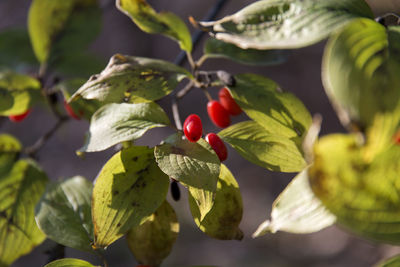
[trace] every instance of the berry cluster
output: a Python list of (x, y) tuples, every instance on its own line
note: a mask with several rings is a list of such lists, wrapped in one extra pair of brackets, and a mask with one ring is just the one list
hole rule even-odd
[[(224, 128), (230, 125), (230, 115), (239, 115), (242, 111), (238, 104), (235, 102), (227, 88), (222, 88), (219, 92), (219, 101), (213, 100), (209, 101), (207, 105), (207, 111), (209, 116), (211, 120), (215, 125), (219, 127)], [(186, 119), (183, 126), (183, 130), (186, 137), (190, 142), (197, 142), (201, 138), (202, 134), (202, 124), (201, 120), (198, 115), (194, 114), (190, 114)], [(223, 161), (227, 159), (227, 149), (225, 145), (218, 135), (214, 133), (208, 133), (205, 137), (205, 139), (211, 146), (216, 153), (220, 160)]]

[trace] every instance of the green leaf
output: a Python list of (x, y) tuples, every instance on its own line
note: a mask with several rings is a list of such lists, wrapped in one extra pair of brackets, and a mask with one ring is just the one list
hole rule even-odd
[(45, 267), (95, 267), (95, 266), (85, 261), (79, 259), (71, 258), (66, 258), (62, 259), (56, 260), (44, 266)]
[(79, 150), (83, 152), (88, 152), (101, 151), (121, 142), (135, 140), (141, 137), (149, 130), (156, 127), (164, 127), (170, 124), (168, 117), (160, 106), (153, 102), (148, 103), (129, 104), (127, 103), (117, 104), (109, 104), (102, 107), (94, 114), (91, 120), (90, 128), (84, 146)]
[(400, 167), (398, 163), (400, 159), (400, 145), (394, 145), (370, 159), (365, 156), (365, 149), (356, 135), (335, 134), (326, 136), (318, 141), (314, 148), (314, 162), (309, 171), (310, 184), (315, 194), (320, 198), (322, 202), (337, 218), (338, 223), (365, 237), (387, 243), (400, 244), (400, 216), (398, 209), (400, 202), (400, 197), (398, 193), (400, 189), (399, 177)]
[(384, 261), (376, 265), (376, 267), (396, 267), (400, 265), (400, 255), (397, 255)]
[(295, 137), (291, 139), (281, 135), (279, 131), (270, 131), (253, 121), (245, 121), (233, 125), (219, 132), (218, 134), (224, 141), (228, 143), (242, 156), (249, 161), (255, 164), (272, 171), (289, 172), (297, 172), (303, 170), (306, 164), (299, 146), (299, 138)]
[(190, 53), (192, 49), (192, 43), (190, 33), (184, 22), (176, 15), (170, 12), (162, 12), (158, 13), (144, 0), (117, 0), (116, 5), (119, 10), (131, 18), (138, 27), (145, 32), (155, 34), (162, 34), (178, 42), (181, 48)]
[(72, 97), (73, 100), (80, 97), (87, 99), (96, 99), (108, 103), (114, 102), (119, 103), (124, 102), (146, 102), (159, 99), (171, 93), (182, 79), (186, 77), (193, 77), (186, 70), (166, 61), (154, 59), (137, 57), (126, 56), (119, 54), (115, 54), (110, 60), (106, 68), (100, 74), (92, 76)]
[(235, 61), (239, 63), (253, 65), (271, 65), (280, 64), (286, 62), (288, 58), (288, 51), (282, 50), (267, 50), (267, 51), (252, 49), (243, 49), (233, 44), (224, 42), (213, 38), (209, 38), (206, 42), (204, 49), (204, 54), (209, 58), (224, 58), (229, 59)]
[(169, 255), (175, 242), (179, 232), (179, 224), (174, 210), (168, 202), (164, 201), (162, 205), (158, 208), (156, 212), (149, 217), (145, 222), (140, 225), (130, 229), (126, 237), (129, 249), (131, 250), (134, 255), (136, 260), (142, 264), (152, 266), (159, 266), (164, 259)]
[(32, 65), (36, 65), (37, 63), (36, 59), (31, 46), (29, 36), (25, 29), (8, 29), (0, 33), (0, 65), (15, 68), (23, 64)]
[(11, 169), (14, 163), (17, 159), (17, 157), (22, 147), (21, 143), (15, 138), (13, 136), (6, 134), (0, 134), (0, 177), (7, 174)]
[(212, 22), (199, 22), (203, 27), (207, 27), (217, 39), (234, 44), (245, 49), (249, 48), (260, 49), (298, 48), (314, 44), (324, 39), (332, 32), (338, 29), (353, 19), (359, 17), (363, 17), (374, 18), (372, 12), (364, 0), (332, 0), (328, 1), (322, 0), (264, 0), (253, 3), (234, 14)]
[(259, 237), (268, 233), (275, 233), (278, 231), (282, 231), (299, 234), (304, 234), (316, 232), (330, 226), (335, 223), (336, 217), (329, 212), (328, 212), (319, 199), (315, 196), (310, 187), (307, 172), (307, 168), (297, 175), (273, 203), (271, 215), (271, 219), (266, 221), (261, 224), (253, 235), (254, 238)]
[(91, 243), (93, 242), (93, 225), (91, 215), (91, 205), (92, 183), (80, 176), (76, 176), (63, 181), (49, 185), (45, 193), (36, 207), (35, 214), (36, 221), (40, 229), (45, 233), (47, 237), (60, 244), (77, 249), (87, 251), (92, 251)]
[(322, 77), (326, 93), (330, 98), (343, 124), (356, 123), (362, 129), (370, 125), (374, 119), (375, 113), (390, 111), (396, 107), (400, 97), (400, 78), (398, 74), (400, 70), (400, 26), (386, 28), (382, 25), (372, 20), (366, 19), (357, 19), (347, 26), (342, 31), (331, 38), (326, 46), (323, 58), (323, 68)]
[(158, 165), (162, 171), (172, 178), (179, 181), (188, 188), (200, 208), (201, 220), (211, 209), (213, 204), (214, 194), (216, 190), (218, 177), (220, 170), (220, 162), (217, 156), (208, 143), (202, 139), (195, 143), (182, 138), (182, 134), (174, 134), (167, 138), (164, 144), (156, 146), (154, 153)]
[(279, 87), (275, 82), (262, 76), (251, 74), (242, 74), (234, 76), (236, 80), (236, 85), (229, 87), (233, 97), (236, 101), (249, 117), (265, 128), (270, 132), (274, 132), (286, 137), (291, 138), (299, 136), (304, 136), (311, 124), (312, 120), (311, 116), (301, 101), (292, 94), (278, 91)]
[(33, 0), (29, 10), (28, 19), (28, 28), (34, 52), (38, 60), (42, 63), (48, 60), (51, 52), (53, 43), (59, 36), (65, 28), (75, 8), (83, 7), (95, 4), (97, 0), (89, 0), (81, 1), (77, 0), (63, 1), (41, 0)]
[(39, 81), (27, 75), (20, 74), (10, 71), (4, 71), (0, 73), (0, 115), (4, 116), (15, 115), (21, 114), (27, 111), (34, 103), (41, 96), (40, 91), (41, 86)]
[(34, 163), (28, 160), (20, 160), (14, 164), (10, 172), (0, 177), (0, 266), (7, 266), (23, 255), (27, 254), (35, 247), (44, 241), (45, 235), (37, 228), (34, 216), (34, 207), (39, 200), (45, 189), (47, 178), (46, 174)]
[[(90, 120), (93, 114), (101, 107), (101, 103), (96, 100), (88, 100), (80, 98), (68, 104), (72, 109), (77, 116), (82, 117), (88, 120)], [(62, 92), (65, 101), (69, 101), (72, 94), (76, 92), (78, 88), (79, 88), (85, 83), (84, 79), (77, 78), (65, 80), (57, 85), (57, 86), (52, 89), (56, 90), (60, 90)]]
[(153, 150), (146, 147), (133, 146), (117, 153), (105, 164), (97, 178), (93, 191), (92, 204), (92, 214), (94, 226), (95, 242), (93, 247), (102, 248), (106, 247), (125, 234), (131, 228), (140, 225), (142, 221), (155, 212), (165, 199), (168, 191), (169, 183), (168, 177), (159, 168), (154, 160)]
[(211, 209), (201, 221), (201, 214), (198, 206), (191, 193), (189, 196), (190, 209), (195, 222), (201, 231), (214, 238), (224, 240), (229, 240), (233, 239), (240, 240), (243, 238), (243, 233), (238, 227), (241, 221), (243, 212), (243, 206), (242, 199), (238, 184), (229, 169), (223, 164), (221, 164), (214, 204)]

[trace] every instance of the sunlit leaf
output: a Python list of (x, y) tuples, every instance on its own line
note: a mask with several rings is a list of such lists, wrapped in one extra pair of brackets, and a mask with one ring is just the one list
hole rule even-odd
[(400, 97), (400, 48), (400, 26), (386, 28), (382, 25), (372, 20), (366, 19), (358, 19), (348, 25), (339, 33), (333, 36), (329, 41), (324, 52), (322, 77), (327, 95), (329, 96), (342, 122), (346, 125), (353, 122), (363, 129), (371, 124), (376, 113), (391, 111), (396, 107)]
[(5, 174), (0, 177), (0, 266), (7, 266), (23, 255), (27, 254), (35, 247), (44, 241), (45, 235), (37, 228), (34, 216), (34, 207), (39, 200), (45, 189), (47, 179), (46, 175), (34, 162), (27, 160), (20, 160), (14, 164), (9, 173)]
[(92, 251), (91, 243), (93, 242), (93, 225), (91, 215), (91, 205), (92, 183), (80, 176), (75, 176), (67, 180), (49, 185), (45, 193), (36, 207), (35, 214), (36, 221), (39, 227), (46, 235), (49, 238), (60, 244), (80, 250)]
[(99, 109), (92, 117), (89, 132), (84, 145), (79, 151), (86, 152), (101, 151), (121, 142), (134, 140), (139, 138), (149, 130), (156, 127), (164, 127), (170, 124), (168, 117), (160, 106), (153, 102), (148, 103), (129, 104), (127, 103), (117, 104), (108, 104)]
[(169, 255), (176, 240), (179, 230), (179, 224), (175, 212), (171, 206), (167, 201), (164, 201), (162, 205), (158, 208), (156, 212), (149, 217), (145, 222), (140, 225), (130, 229), (126, 237), (127, 242), (130, 249), (139, 263), (152, 266), (159, 266), (164, 259)]
[(262, 0), (251, 4), (234, 14), (212, 22), (201, 22), (200, 24), (210, 30), (216, 38), (226, 42), (233, 43), (241, 48), (268, 49), (291, 48), (297, 48), (307, 46), (315, 43), (327, 37), (332, 32), (338, 29), (353, 19), (359, 17), (363, 17), (374, 18), (369, 6), (363, 0), (283, 0), (279, 1), (275, 0)]
[(299, 147), (299, 139), (297, 136), (290, 139), (280, 134), (280, 130), (276, 130), (271, 127), (270, 131), (253, 121), (245, 121), (233, 125), (219, 132), (218, 134), (223, 140), (231, 145), (238, 153), (251, 162), (269, 170), (284, 172), (297, 172), (302, 170), (306, 165), (302, 152)]
[(125, 234), (131, 228), (139, 225), (142, 221), (155, 212), (164, 200), (168, 191), (169, 183), (168, 177), (158, 167), (154, 159), (153, 149), (142, 147), (134, 146), (117, 153), (105, 164), (97, 178), (93, 191), (92, 204), (92, 214), (94, 226), (95, 241), (94, 246), (103, 248), (106, 247)]
[(181, 80), (186, 77), (191, 77), (191, 74), (184, 69), (166, 61), (154, 59), (137, 57), (126, 56), (119, 54), (115, 54), (110, 60), (106, 68), (100, 74), (92, 76), (71, 98), (74, 99), (81, 97), (88, 99), (96, 99), (107, 103), (114, 102), (118, 103), (125, 102), (134, 102), (135, 98), (139, 98), (141, 102), (146, 101), (151, 101), (159, 99), (172, 92)]
[(195, 143), (182, 138), (181, 134), (174, 134), (165, 140), (164, 144), (155, 147), (155, 158), (161, 170), (169, 176), (179, 181), (188, 188), (192, 195), (195, 199), (200, 209), (201, 219), (209, 212), (213, 204), (214, 194), (216, 189), (218, 177), (220, 170), (220, 162), (217, 156), (208, 143), (201, 139)]
[(85, 261), (79, 259), (71, 258), (63, 258), (65, 259), (60, 259), (47, 264), (43, 267), (95, 267), (95, 266)]
[(229, 88), (235, 100), (250, 118), (257, 122), (268, 131), (278, 133), (283, 136), (290, 138), (298, 136), (304, 136), (312, 122), (311, 116), (305, 106), (297, 97), (290, 93), (278, 91), (279, 87), (275, 82), (265, 77), (253, 74), (241, 74), (235, 76), (236, 82), (235, 86), (230, 86)]
[(266, 221), (261, 224), (253, 235), (253, 237), (258, 237), (270, 233), (275, 233), (278, 231), (282, 231), (300, 234), (311, 233), (319, 231), (334, 224), (336, 219), (335, 216), (328, 212), (319, 199), (315, 196), (310, 187), (307, 172), (307, 168), (305, 170), (299, 173), (273, 203), (271, 215), (271, 219)]
[(0, 176), (5, 175), (9, 172), (17, 158), (18, 155), (21, 150), (22, 146), (20, 142), (17, 139), (10, 135), (6, 134), (1, 134), (0, 137)]
[(400, 265), (400, 255), (397, 255), (382, 262), (377, 264), (375, 267), (396, 267)]
[(195, 222), (200, 229), (208, 235), (216, 239), (227, 240), (233, 239), (240, 240), (243, 238), (243, 233), (238, 227), (242, 218), (243, 208), (242, 199), (238, 184), (230, 171), (225, 165), (221, 164), (221, 171), (218, 180), (214, 204), (212, 208), (201, 221), (201, 219), (199, 208), (191, 193), (189, 196), (190, 209)]
[(182, 49), (190, 53), (192, 49), (192, 43), (190, 33), (184, 22), (174, 14), (170, 12), (162, 12), (158, 13), (144, 0), (117, 0), (116, 3), (118, 9), (131, 18), (140, 29), (148, 33), (157, 34), (162, 34), (177, 41)]

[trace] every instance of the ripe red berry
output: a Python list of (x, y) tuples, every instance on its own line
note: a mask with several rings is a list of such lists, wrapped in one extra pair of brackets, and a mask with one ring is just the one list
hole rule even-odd
[(211, 146), (216, 153), (219, 158), (221, 162), (227, 159), (227, 149), (224, 143), (217, 134), (213, 133), (210, 133), (206, 135), (205, 139)]
[(224, 128), (230, 125), (230, 117), (228, 112), (218, 101), (214, 100), (213, 100), (209, 102), (208, 101), (207, 108), (208, 114), (210, 118), (215, 125), (219, 127)]
[(393, 137), (393, 141), (396, 145), (400, 145), (400, 130), (396, 132)]
[(9, 118), (12, 122), (20, 122), (26, 118), (30, 112), (30, 109), (27, 110), (27, 111), (21, 114), (15, 115), (10, 115)]
[(202, 124), (201, 120), (198, 115), (194, 114), (190, 114), (186, 119), (183, 126), (184, 133), (187, 139), (191, 142), (196, 142), (201, 138), (202, 134)]
[(235, 116), (240, 114), (242, 111), (242, 110), (238, 104), (235, 101), (227, 88), (222, 88), (219, 92), (219, 101), (221, 104), (230, 114)]
[(64, 107), (68, 115), (73, 118), (77, 120), (79, 120), (82, 118), (76, 114), (72, 108), (66, 101), (66, 100), (63, 101)]

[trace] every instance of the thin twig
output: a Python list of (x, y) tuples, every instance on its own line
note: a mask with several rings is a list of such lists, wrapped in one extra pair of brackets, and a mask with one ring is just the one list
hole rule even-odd
[(183, 97), (187, 93), (194, 87), (194, 82), (192, 81), (190, 81), (187, 85), (178, 92), (172, 99), (172, 110), (173, 116), (175, 123), (175, 125), (178, 130), (182, 130), (182, 123), (180, 119), (178, 103), (179, 99)]

